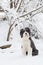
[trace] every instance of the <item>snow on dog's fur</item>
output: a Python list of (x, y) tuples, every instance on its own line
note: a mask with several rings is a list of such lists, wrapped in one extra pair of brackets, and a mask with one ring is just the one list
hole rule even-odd
[(29, 55), (27, 54), (32, 55), (34, 55), (32, 56), (38, 55), (38, 51), (35, 46), (32, 39), (31, 40), (30, 34), (30, 30), (27, 26), (25, 29), (21, 29), (20, 32), (20, 33), (22, 40), (21, 48), (23, 55)]

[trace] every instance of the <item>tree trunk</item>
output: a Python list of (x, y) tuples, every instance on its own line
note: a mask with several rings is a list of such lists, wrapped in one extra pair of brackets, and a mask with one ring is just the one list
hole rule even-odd
[(10, 0), (10, 8), (13, 8), (13, 2), (14, 1)]

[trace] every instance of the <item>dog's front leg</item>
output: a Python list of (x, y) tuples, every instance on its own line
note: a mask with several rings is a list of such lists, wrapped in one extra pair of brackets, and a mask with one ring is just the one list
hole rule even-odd
[(32, 55), (32, 48), (29, 48), (29, 55)]

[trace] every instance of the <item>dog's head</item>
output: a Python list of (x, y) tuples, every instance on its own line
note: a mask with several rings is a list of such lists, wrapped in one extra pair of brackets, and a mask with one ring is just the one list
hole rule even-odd
[(25, 29), (21, 29), (20, 32), (21, 38), (25, 37), (29, 38), (30, 36), (30, 30), (27, 26)]

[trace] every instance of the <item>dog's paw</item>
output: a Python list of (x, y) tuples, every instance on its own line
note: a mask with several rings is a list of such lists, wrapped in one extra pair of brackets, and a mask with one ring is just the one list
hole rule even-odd
[(34, 56), (38, 55), (38, 52), (40, 52), (36, 49), (32, 51), (32, 56)]

